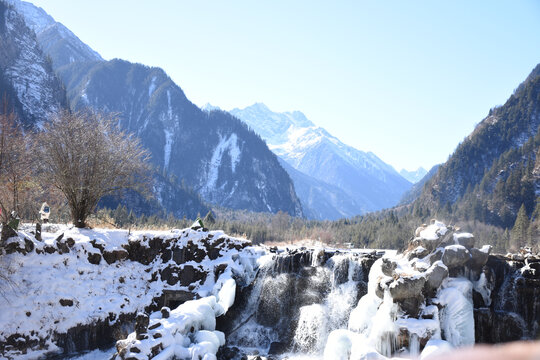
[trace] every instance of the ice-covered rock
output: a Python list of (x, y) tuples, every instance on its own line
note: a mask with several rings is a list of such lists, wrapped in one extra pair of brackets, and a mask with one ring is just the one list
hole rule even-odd
[(471, 345), (475, 343), (474, 319), (472, 295), (473, 284), (468, 280), (463, 278), (449, 278), (445, 280), (442, 288), (437, 295), (437, 302), (444, 307), (440, 310), (440, 317), (442, 333), (443, 337), (454, 346), (458, 347), (463, 346)]

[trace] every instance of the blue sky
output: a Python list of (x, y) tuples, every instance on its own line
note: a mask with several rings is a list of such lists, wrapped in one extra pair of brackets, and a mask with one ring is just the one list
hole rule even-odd
[(40, 6), (107, 59), (121, 58), (163, 68), (182, 88), (192, 101), (201, 106), (207, 102), (228, 109), (264, 102), (274, 111), (300, 110), (316, 124), (325, 128), (344, 142), (361, 150), (371, 151), (397, 169), (423, 167), (427, 168), (444, 161), (457, 145), (487, 114), (490, 108), (503, 103), (540, 60), (540, 2), (535, 0), (511, 1), (415, 1), (344, 1), (162, 0), (158, 1), (126, 0), (33, 0), (34, 4)]

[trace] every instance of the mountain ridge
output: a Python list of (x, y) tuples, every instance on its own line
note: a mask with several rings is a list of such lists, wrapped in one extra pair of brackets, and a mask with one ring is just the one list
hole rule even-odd
[[(261, 103), (257, 103), (244, 109), (235, 108), (229, 112), (238, 117), (259, 134), (267, 143), (270, 149), (295, 169), (312, 178), (338, 188), (352, 198), (357, 207), (353, 212), (347, 212), (347, 217), (392, 206), (397, 204), (401, 195), (412, 185), (392, 167), (384, 162), (371, 152), (363, 152), (345, 144), (322, 128), (315, 125), (302, 113), (298, 111), (279, 113), (272, 112), (267, 106)], [(309, 201), (305, 197), (302, 202), (309, 207)], [(305, 182), (296, 186), (307, 186)]]
[[(40, 50), (51, 59), (52, 66), (63, 82), (68, 103), (73, 111), (89, 107), (102, 111), (118, 113), (120, 125), (129, 132), (135, 133), (152, 155), (152, 161), (158, 170), (182, 180), (187, 189), (193, 189), (203, 196), (205, 201), (236, 209), (271, 212), (283, 211), (295, 216), (302, 216), (302, 209), (290, 178), (263, 141), (240, 121), (228, 114), (217, 112), (210, 114), (203, 112), (186, 97), (182, 89), (171, 80), (164, 70), (118, 59), (106, 61), (61, 24), (57, 22), (42, 10), (29, 3), (10, 0), (14, 9), (18, 9), (38, 34), (32, 36), (39, 44)], [(171, 189), (163, 180), (158, 188)], [(164, 194), (156, 194), (160, 199)]]

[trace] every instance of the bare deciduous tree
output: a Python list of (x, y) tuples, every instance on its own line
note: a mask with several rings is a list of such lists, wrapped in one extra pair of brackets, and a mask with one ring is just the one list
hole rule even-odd
[(35, 185), (31, 174), (32, 158), (32, 154), (29, 149), (31, 142), (24, 135), (23, 131), (17, 123), (15, 113), (8, 111), (7, 101), (4, 97), (2, 109), (0, 113), (0, 219), (2, 226), (2, 241), (15, 233), (6, 226), (9, 220), (10, 212), (15, 211), (20, 213), (21, 209), (21, 204), (26, 204)]
[(44, 181), (49, 182), (63, 193), (66, 198), (74, 225), (78, 227), (85, 227), (87, 218), (95, 209), (99, 201), (103, 196), (115, 193), (124, 189), (131, 189), (144, 192), (148, 189), (149, 153), (142, 148), (137, 138), (119, 129), (116, 116), (95, 112), (74, 112), (62, 111), (54, 116), (45, 126), (43, 131), (37, 136), (37, 154)]

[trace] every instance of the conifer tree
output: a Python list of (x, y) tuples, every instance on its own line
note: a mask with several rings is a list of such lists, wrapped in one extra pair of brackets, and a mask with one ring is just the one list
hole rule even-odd
[(523, 203), (518, 212), (515, 223), (511, 231), (510, 238), (510, 242), (511, 248), (517, 250), (521, 247), (525, 246), (529, 243), (528, 239), (529, 229), (530, 222), (526, 212), (526, 209)]

